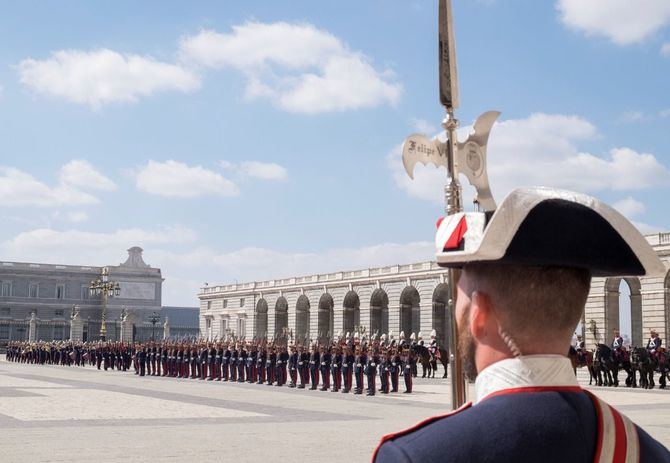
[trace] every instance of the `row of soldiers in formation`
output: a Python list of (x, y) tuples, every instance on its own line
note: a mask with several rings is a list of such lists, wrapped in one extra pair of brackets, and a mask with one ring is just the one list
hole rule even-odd
[(405, 393), (412, 393), (412, 379), (417, 373), (417, 360), (409, 343), (355, 342), (342, 340), (328, 345), (311, 344), (311, 348), (300, 344), (290, 345), (270, 343), (263, 341), (246, 342), (240, 341), (218, 342), (166, 342), (133, 343), (113, 342), (81, 343), (65, 342), (45, 343), (13, 342), (8, 345), (7, 361), (37, 364), (75, 365), (79, 366), (94, 365), (99, 369), (128, 371), (132, 368), (139, 377), (145, 375), (218, 381), (242, 382), (301, 388), (317, 389), (321, 383), (320, 390), (347, 393), (375, 395), (378, 376), (382, 393), (398, 392), (400, 375), (404, 378)]

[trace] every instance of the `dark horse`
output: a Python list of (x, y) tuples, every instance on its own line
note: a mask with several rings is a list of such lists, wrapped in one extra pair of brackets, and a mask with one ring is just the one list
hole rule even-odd
[(613, 353), (611, 348), (604, 344), (598, 343), (594, 355), (593, 364), (596, 377), (596, 386), (610, 386), (615, 385), (612, 371), (617, 368)]
[(631, 363), (630, 354), (628, 350), (622, 348), (617, 351), (613, 351), (613, 357), (612, 355), (613, 362), (612, 367), (612, 371), (614, 382), (615, 387), (619, 385), (618, 374), (621, 369), (626, 372), (627, 376), (625, 382), (626, 386), (631, 387), (633, 384), (633, 371)]
[[(413, 354), (415, 354), (419, 362), (421, 363), (423, 372), (421, 377), (434, 377), (437, 366), (438, 359), (431, 355), (427, 347), (417, 344), (412, 347)], [(444, 373), (443, 378), (447, 378), (447, 369), (449, 361), (449, 355), (446, 349), (439, 347), (437, 352), (438, 352), (439, 361), (444, 366)]]
[(658, 362), (646, 349), (638, 347), (632, 348), (631, 362), (633, 373), (633, 383), (635, 388), (637, 372), (640, 374), (640, 382), (639, 380), (640, 387), (647, 389), (652, 389), (654, 386), (654, 372), (658, 366)]
[(594, 367), (593, 362), (593, 352), (584, 350), (580, 356), (576, 350), (571, 346), (569, 351), (568, 356), (571, 362), (574, 373), (577, 374), (577, 368), (587, 367), (589, 374), (589, 384), (590, 386), (595, 379), (596, 381), (596, 376)]
[(636, 372), (639, 371), (640, 375), (640, 387), (644, 388), (653, 389), (655, 385), (654, 378), (655, 371), (658, 370), (660, 374), (659, 383), (660, 388), (663, 389), (666, 387), (666, 377), (670, 369), (670, 359), (667, 353), (662, 349), (658, 351), (655, 355), (650, 354), (645, 348), (634, 348), (631, 359), (631, 363), (633, 367), (633, 378), (635, 383)]
[(666, 351), (665, 349), (661, 348), (657, 354), (658, 362), (658, 368), (660, 375), (659, 382), (661, 390), (666, 388), (666, 375), (670, 380), (670, 351)]

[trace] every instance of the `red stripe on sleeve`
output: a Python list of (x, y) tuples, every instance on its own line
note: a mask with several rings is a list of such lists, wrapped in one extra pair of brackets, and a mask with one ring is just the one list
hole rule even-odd
[(613, 463), (626, 463), (626, 458), (627, 442), (626, 433), (624, 425), (622, 418), (618, 412), (610, 406), (610, 409), (613, 416), (615, 427), (615, 445)]

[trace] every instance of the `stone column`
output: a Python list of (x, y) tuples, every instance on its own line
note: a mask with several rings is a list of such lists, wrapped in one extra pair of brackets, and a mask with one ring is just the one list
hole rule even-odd
[(133, 340), (133, 328), (134, 324), (133, 321), (134, 317), (132, 317), (129, 313), (122, 318), (121, 325), (121, 341), (125, 343), (131, 343)]
[[(169, 321), (168, 317), (165, 317), (165, 322), (163, 326), (163, 339), (165, 340), (169, 339), (170, 335), (170, 328)], [(221, 335), (220, 338), (222, 337)]]
[(83, 323), (81, 319), (79, 311), (76, 311), (70, 322), (70, 341), (75, 342), (81, 342), (83, 339)]
[(35, 342), (37, 341), (36, 336), (37, 338), (37, 324), (36, 315), (34, 312), (31, 314), (31, 318), (29, 322), (29, 336), (28, 338), (29, 342)]

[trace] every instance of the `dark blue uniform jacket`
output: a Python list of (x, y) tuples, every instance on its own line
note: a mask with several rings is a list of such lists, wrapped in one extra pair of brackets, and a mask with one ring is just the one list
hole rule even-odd
[[(597, 436), (597, 414), (591, 399), (583, 392), (546, 391), (496, 395), (484, 400), (476, 405), (447, 416), (430, 419), (389, 439), (385, 437), (372, 460), (379, 463), (422, 462), (494, 462), (593, 463)], [(638, 427), (641, 463), (670, 463), (670, 454), (667, 449)]]

